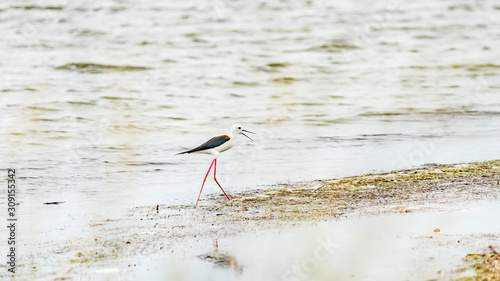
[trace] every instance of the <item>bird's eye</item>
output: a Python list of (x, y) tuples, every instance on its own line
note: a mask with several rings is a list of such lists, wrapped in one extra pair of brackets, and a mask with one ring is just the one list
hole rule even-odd
[(238, 127), (238, 129), (241, 129), (241, 127)]

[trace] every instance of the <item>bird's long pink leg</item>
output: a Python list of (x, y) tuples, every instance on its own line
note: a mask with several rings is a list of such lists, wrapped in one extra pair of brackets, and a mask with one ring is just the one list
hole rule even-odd
[(197, 205), (203, 189), (204, 184), (211, 169), (213, 165), (216, 160), (215, 158), (214, 158), (211, 164), (203, 181), (202, 185), (198, 198), (196, 202), (196, 206)]
[(216, 178), (216, 169), (217, 161), (215, 157), (214, 162), (215, 160), (214, 173), (214, 179), (216, 183), (217, 183), (223, 192), (225, 196), (226, 196), (228, 200), (231, 200), (225, 192), (221, 186), (218, 182)]

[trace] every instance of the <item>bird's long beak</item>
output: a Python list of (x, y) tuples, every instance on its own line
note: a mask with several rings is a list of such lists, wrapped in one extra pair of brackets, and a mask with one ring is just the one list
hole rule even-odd
[(253, 141), (253, 139), (249, 137), (249, 136), (244, 133), (243, 132), (252, 133), (250, 134), (254, 134), (256, 133), (246, 130), (243, 129), (242, 131), (243, 131), (242, 134), (246, 137)]

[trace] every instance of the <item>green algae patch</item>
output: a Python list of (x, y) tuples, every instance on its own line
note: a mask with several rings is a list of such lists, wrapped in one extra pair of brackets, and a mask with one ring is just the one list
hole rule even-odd
[[(250, 191), (233, 194), (233, 200), (223, 203), (224, 207), (215, 205), (200, 207), (210, 209), (229, 208), (234, 218), (242, 216), (254, 220), (267, 219), (291, 221), (331, 218), (342, 216), (349, 212), (371, 212), (382, 205), (398, 206), (389, 210), (393, 212), (414, 212), (414, 205), (423, 204), (438, 206), (450, 202), (465, 194), (471, 199), (490, 198), (498, 198), (500, 194), (500, 160), (486, 162), (451, 165), (429, 165), (423, 168), (342, 178), (304, 183), (286, 184), (280, 184), (268, 189)], [(252, 213), (247, 212), (251, 209), (256, 211)], [(215, 200), (216, 196), (212, 196), (210, 200)]]
[(426, 181), (452, 181), (461, 178), (473, 177), (482, 176), (480, 177), (497, 176), (500, 174), (500, 159), (495, 161), (475, 163), (451, 165), (429, 165), (423, 169), (406, 170), (380, 174), (371, 174), (360, 176), (337, 179), (326, 181), (323, 187), (328, 190), (329, 189), (341, 188), (362, 189), (368, 186), (383, 187), (393, 186), (394, 183), (406, 183)]
[(359, 47), (354, 44), (352, 44), (342, 39), (334, 39), (327, 43), (319, 46), (312, 47), (306, 50), (307, 51), (322, 52), (330, 52), (328, 53), (340, 52), (344, 50), (352, 50), (359, 49)]
[(288, 64), (284, 63), (268, 63), (267, 66), (275, 68), (282, 68), (288, 66)]
[(297, 81), (297, 79), (290, 77), (280, 77), (282, 78), (278, 78), (272, 79), (272, 82), (286, 84), (290, 84), (296, 81)]
[(64, 65), (55, 68), (59, 70), (64, 70), (77, 71), (83, 73), (95, 73), (112, 72), (135, 71), (147, 70), (151, 68), (139, 66), (121, 65), (109, 65), (90, 63), (69, 63)]
[(15, 9), (32, 10), (63, 10), (63, 6), (41, 6), (33, 5), (29, 5), (27, 6), (14, 6), (10, 8)]
[(172, 206), (175, 208), (182, 209), (196, 209), (196, 205), (180, 205), (176, 206)]
[(476, 65), (452, 65), (451, 68), (458, 69), (465, 69), (469, 71), (479, 71), (488, 70), (486, 69), (492, 70), (499, 69), (500, 67), (500, 65), (492, 64), (480, 64)]

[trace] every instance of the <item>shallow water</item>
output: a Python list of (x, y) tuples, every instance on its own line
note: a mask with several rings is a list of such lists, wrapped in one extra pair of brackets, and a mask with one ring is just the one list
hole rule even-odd
[[(48, 1), (39, 6), (37, 1), (3, 1), (0, 5), (0, 28), (6, 39), (0, 42), (1, 102), (0, 166), (17, 168), (19, 177), (19, 211), (28, 229), (40, 234), (58, 225), (69, 227), (99, 215), (112, 216), (135, 206), (165, 204), (190, 204), (194, 202), (211, 158), (201, 155), (173, 156), (177, 152), (198, 145), (214, 135), (227, 133), (232, 124), (239, 123), (256, 134), (254, 143), (240, 136), (236, 147), (220, 156), (218, 163), (219, 180), (229, 193), (277, 183), (321, 179), (418, 166), (428, 163), (452, 163), (500, 158), (500, 111), (498, 46), (500, 33), (500, 8), (495, 1), (357, 1), (346, 3), (326, 1), (307, 2), (279, 1), (207, 1), (139, 2), (109, 1)], [(220, 192), (211, 179), (204, 192)], [(57, 206), (41, 204), (52, 201), (65, 202)]]
[[(314, 226), (289, 228), (272, 233), (258, 233), (253, 239), (244, 234), (236, 237), (219, 237), (217, 251), (212, 241), (191, 239), (190, 243), (175, 246), (174, 254), (155, 255), (145, 259), (129, 259), (126, 264), (116, 264), (105, 266), (88, 273), (94, 279), (117, 278), (121, 276), (128, 279), (141, 280), (147, 279), (190, 280), (429, 280), (455, 280), (461, 277), (475, 276), (475, 272), (463, 260), (467, 254), (476, 253), (481, 254), (498, 241), (500, 230), (499, 218), (495, 215), (500, 211), (500, 203), (475, 202), (459, 206), (445, 206), (435, 210), (422, 212), (399, 214), (360, 216), (338, 221), (324, 222)], [(205, 256), (219, 257), (227, 263), (217, 263)]]

